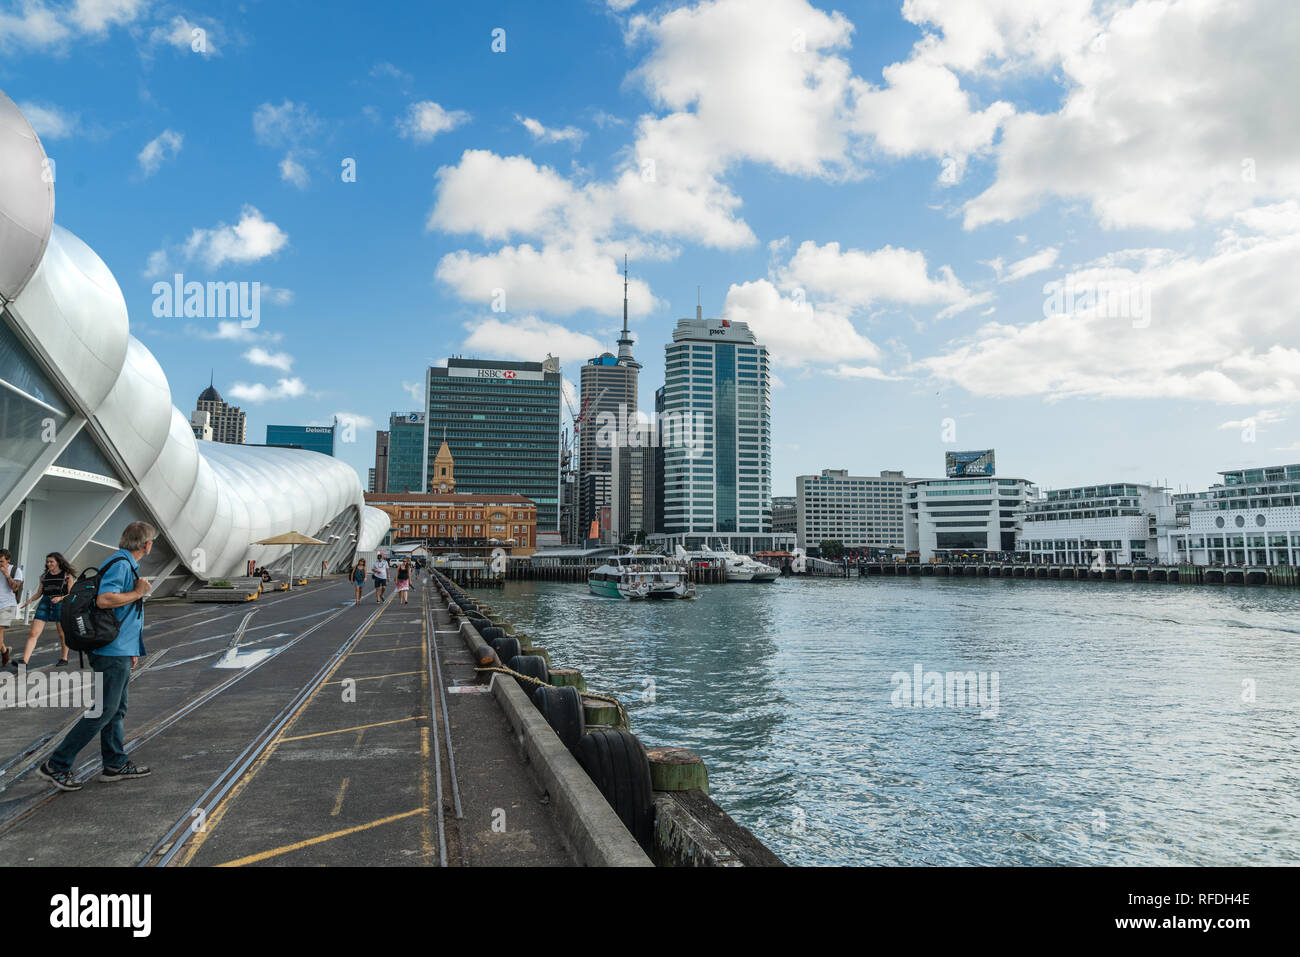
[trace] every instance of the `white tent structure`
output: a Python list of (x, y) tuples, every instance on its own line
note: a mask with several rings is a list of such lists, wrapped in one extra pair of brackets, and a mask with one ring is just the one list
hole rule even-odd
[(130, 335), (126, 303), (112, 273), (88, 245), (54, 223), (54, 178), (39, 139), (18, 107), (0, 91), (0, 541), (28, 569), (39, 568), (45, 552), (60, 551), (78, 567), (102, 560), (115, 549), (122, 527), (134, 520), (150, 521), (161, 533), (142, 573), (155, 580), (154, 595), (165, 595), (193, 576), (207, 579), (241, 574), (252, 557), (268, 567), (288, 558), (290, 545), (254, 549), (253, 542), (298, 529), (326, 544), (306, 547), (307, 560), (343, 569), (357, 552), (373, 550), (390, 528), (386, 513), (366, 505), (357, 472), (333, 457), (303, 450), (230, 445), (196, 440), (186, 416), (174, 406), (166, 377), (148, 349)]

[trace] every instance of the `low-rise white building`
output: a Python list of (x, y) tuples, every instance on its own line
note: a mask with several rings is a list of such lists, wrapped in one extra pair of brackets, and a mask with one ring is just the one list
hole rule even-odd
[(1013, 554), (1021, 520), (1029, 500), (1037, 498), (1037, 488), (1026, 479), (989, 477), (908, 480), (905, 484), (905, 548), (910, 553), (918, 553), (921, 561), (967, 554)]
[(1163, 550), (1168, 540), (1164, 532), (1174, 530), (1175, 502), (1167, 489), (1134, 483), (1113, 484), (1050, 490), (1043, 497), (1029, 502), (1017, 537), (1016, 552), (1028, 554), (1029, 561), (1048, 563), (1090, 563), (1099, 559), (1108, 564), (1124, 564), (1151, 559), (1168, 560)]
[(1178, 496), (1180, 524), (1168, 533), (1169, 549), (1175, 561), (1206, 565), (1300, 565), (1300, 464), (1220, 472), (1224, 480), (1204, 493)]

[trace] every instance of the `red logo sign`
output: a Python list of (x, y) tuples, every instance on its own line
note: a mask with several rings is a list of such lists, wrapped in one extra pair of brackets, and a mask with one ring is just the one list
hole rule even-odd
[(508, 370), (503, 372), (503, 378), (513, 379), (517, 377), (517, 373), (514, 371)]

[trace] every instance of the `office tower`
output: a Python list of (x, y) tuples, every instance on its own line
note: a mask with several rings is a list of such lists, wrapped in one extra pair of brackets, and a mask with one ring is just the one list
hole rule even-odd
[(666, 350), (666, 368), (658, 441), (663, 445), (662, 523), (658, 539), (671, 549), (679, 543), (690, 549), (709, 545), (726, 546), (745, 553), (773, 548), (771, 521), (770, 375), (767, 349), (758, 342), (746, 323), (704, 318), (698, 305), (695, 319), (680, 319)]
[(424, 484), (425, 456), (425, 413), (417, 411), (406, 413), (390, 413), (388, 436), (387, 471), (385, 490), (394, 493), (407, 492), (416, 493), (430, 491)]
[(428, 411), (424, 439), (425, 470), (422, 487), (427, 489), (435, 471), (436, 454), (444, 438), (456, 463), (456, 492), (470, 494), (520, 494), (538, 506), (538, 533), (559, 532), (559, 517), (562, 380), (558, 359), (549, 356), (542, 363), (450, 358), (446, 367), (431, 367), (427, 374)]
[[(824, 469), (820, 475), (805, 475), (796, 477), (795, 513), (799, 547), (815, 550), (823, 540), (837, 540), (847, 548), (870, 552), (891, 551), (903, 552), (904, 546), (904, 490), (907, 480), (901, 471), (882, 471), (878, 477), (849, 475), (847, 470)], [(776, 524), (776, 505), (774, 500), (773, 515)]]
[(618, 341), (618, 355), (607, 353), (589, 360), (580, 370), (580, 415), (582, 420), (578, 427), (578, 515), (579, 537), (586, 538), (591, 522), (600, 508), (610, 505), (608, 498), (596, 499), (586, 494), (589, 489), (602, 487), (588, 478), (594, 473), (611, 473), (612, 461), (609, 438), (611, 434), (625, 429), (628, 421), (636, 422), (639, 371), (643, 367), (634, 358), (632, 352), (633, 341), (628, 326), (627, 269), (625, 260), (625, 290), (622, 333)]

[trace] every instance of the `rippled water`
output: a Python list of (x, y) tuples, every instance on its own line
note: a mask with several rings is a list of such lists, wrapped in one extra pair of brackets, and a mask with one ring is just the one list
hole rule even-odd
[[(928, 578), (851, 580), (785, 579), (769, 585), (702, 586), (696, 601), (633, 603), (591, 596), (583, 585), (515, 581), (485, 598), (548, 649), (556, 666), (579, 667), (593, 689), (617, 693), (628, 706), (633, 729), (647, 745), (673, 744), (694, 748), (708, 764), (713, 798), (791, 864), (1279, 864), (1300, 862), (1300, 591), (1105, 583)], [(983, 672), (998, 675), (996, 715), (982, 717), (979, 705), (895, 706), (897, 672), (911, 676), (917, 663), (926, 671)], [(1254, 681), (1255, 701), (1243, 701), (1246, 681)]]

